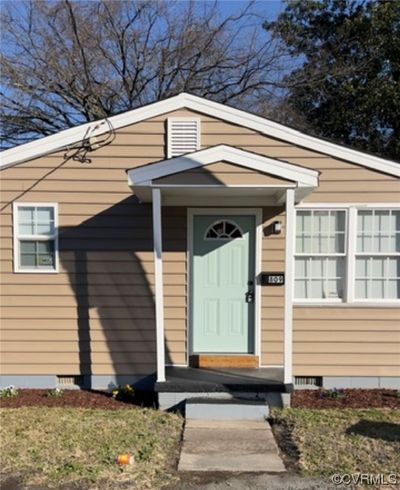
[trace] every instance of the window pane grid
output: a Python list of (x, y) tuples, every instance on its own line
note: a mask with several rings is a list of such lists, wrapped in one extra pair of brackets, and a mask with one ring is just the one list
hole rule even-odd
[[(340, 300), (343, 296), (344, 285), (346, 284), (346, 296), (350, 302), (357, 301), (392, 301), (400, 299), (400, 210), (384, 208), (371, 209), (350, 206), (348, 212), (336, 209), (301, 209), (297, 210), (295, 257), (295, 298), (307, 300)], [(348, 240), (347, 215), (350, 222), (350, 241)], [(346, 260), (346, 270), (344, 266)]]
[(25, 267), (42, 268), (54, 268), (54, 240), (49, 240), (45, 242), (33, 241), (20, 241), (21, 265)]
[(298, 210), (297, 215), (296, 249), (295, 260), (296, 264), (295, 281), (295, 297), (305, 299), (341, 300), (343, 293), (344, 266), (346, 235), (346, 212), (342, 210)]
[(357, 221), (357, 244), (355, 256), (356, 265), (355, 284), (355, 298), (361, 300), (373, 299), (384, 300), (400, 299), (400, 210), (378, 209), (374, 210), (359, 210)]
[(356, 275), (355, 279), (356, 287), (356, 299), (398, 299), (400, 296), (400, 256), (383, 256), (369, 255), (359, 256), (357, 253), (356, 260)]
[(35, 236), (39, 237), (42, 236), (46, 237), (53, 236), (55, 232), (54, 211), (53, 207), (43, 206), (44, 207), (34, 206), (30, 207), (26, 206), (19, 208), (18, 216), (19, 234), (21, 236)]
[(46, 204), (40, 205), (17, 205), (15, 209), (16, 215), (16, 245), (18, 269), (22, 271), (33, 271), (37, 270), (52, 271), (56, 271), (56, 225), (55, 206)]
[(296, 258), (296, 297), (301, 298), (312, 298), (339, 299), (342, 295), (342, 285), (344, 273), (344, 262), (343, 258), (322, 257), (315, 258), (314, 256)]
[(345, 222), (345, 211), (331, 210), (311, 210), (307, 211), (298, 211), (297, 218), (296, 249), (296, 253), (320, 254), (345, 253), (345, 241), (346, 237)]
[(400, 210), (359, 210), (357, 221), (357, 253), (362, 252), (376, 253), (378, 252), (387, 253), (400, 252)]
[(204, 240), (222, 240), (243, 239), (243, 233), (239, 226), (232, 221), (223, 220), (212, 224), (206, 231), (204, 236)]

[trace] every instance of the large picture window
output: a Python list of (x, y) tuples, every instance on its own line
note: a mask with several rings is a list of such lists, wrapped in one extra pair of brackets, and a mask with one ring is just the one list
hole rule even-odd
[(347, 209), (298, 209), (296, 215), (295, 276), (295, 300), (302, 301), (344, 302), (371, 301), (395, 301), (400, 299), (400, 209), (391, 209), (379, 208), (375, 209), (351, 206)]
[(14, 268), (15, 272), (57, 272), (57, 206), (53, 204), (14, 203)]

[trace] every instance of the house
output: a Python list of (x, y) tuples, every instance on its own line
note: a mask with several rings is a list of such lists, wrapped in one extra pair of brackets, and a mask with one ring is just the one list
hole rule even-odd
[(319, 139), (252, 114), (184, 93), (95, 123), (85, 124), (2, 152), (1, 264), (2, 268), (1, 346), (2, 384), (36, 388), (75, 385), (105, 388), (118, 383), (156, 381), (157, 391), (189, 390), (192, 385), (236, 386), (239, 391), (263, 384), (273, 391), (290, 391), (291, 385), (400, 388), (400, 164)]

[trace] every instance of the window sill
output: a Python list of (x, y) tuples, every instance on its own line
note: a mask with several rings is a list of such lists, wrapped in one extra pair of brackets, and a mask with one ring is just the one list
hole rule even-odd
[(384, 301), (380, 302), (374, 301), (369, 302), (356, 302), (352, 303), (342, 302), (294, 302), (292, 307), (309, 308), (307, 307), (328, 308), (400, 308), (400, 301), (396, 302), (386, 302)]
[(28, 270), (21, 269), (17, 269), (19, 270), (14, 270), (14, 273), (19, 274), (56, 274), (60, 271), (56, 270), (38, 270), (26, 269)]

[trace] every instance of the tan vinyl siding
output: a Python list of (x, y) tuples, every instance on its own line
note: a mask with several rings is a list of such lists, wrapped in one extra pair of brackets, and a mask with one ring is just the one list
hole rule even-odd
[(342, 375), (365, 376), (400, 376), (400, 330), (399, 326), (400, 308), (373, 306), (375, 307), (347, 306), (312, 307), (294, 306), (294, 369), (295, 375), (338, 376)]
[(257, 172), (235, 165), (224, 162), (218, 162), (203, 167), (161, 178), (155, 180), (155, 183), (166, 185), (256, 185), (269, 186), (290, 184), (292, 182), (269, 175)]
[[(93, 160), (88, 165), (64, 159), (64, 152), (44, 156), (1, 171), (1, 204), (0, 232), (2, 288), (1, 354), (2, 372), (6, 374), (139, 374), (147, 375), (155, 370), (154, 276), (151, 205), (139, 204), (128, 187), (125, 170), (166, 158), (166, 117), (199, 117), (201, 121), (201, 148), (225, 144), (321, 171), (320, 187), (305, 200), (311, 202), (398, 202), (400, 193), (399, 179), (261, 135), (257, 132), (204, 115), (183, 109), (153, 119), (118, 129), (113, 144), (87, 155)], [(395, 348), (399, 346), (400, 308), (294, 307), (294, 375), (383, 375), (392, 376), (398, 374), (400, 360)], [(60, 272), (56, 274), (14, 274), (12, 270), (12, 200), (24, 202), (59, 202)], [(164, 268), (167, 363), (186, 363), (186, 208), (164, 208)], [(263, 287), (262, 292), (262, 364), (281, 365), (283, 360), (284, 287)], [(268, 234), (268, 226), (277, 219), (285, 222), (282, 208), (264, 208), (263, 271), (284, 271), (284, 231), (279, 235)], [(239, 182), (282, 182), (276, 179), (219, 162), (209, 167), (214, 178), (229, 184)], [(197, 179), (203, 170), (193, 173)]]
[[(60, 237), (60, 273), (55, 275), (43, 274), (12, 274), (12, 218), (9, 206), (2, 218), (2, 252), (0, 265), (3, 279), (2, 296), (2, 372), (12, 374), (26, 373), (37, 374), (79, 374), (82, 370), (96, 374), (148, 374), (155, 370), (155, 332), (153, 291), (154, 287), (154, 268), (152, 246), (151, 206), (136, 204), (125, 182), (126, 190), (123, 203), (104, 210), (99, 215), (90, 216), (85, 205), (80, 204), (80, 214), (71, 213), (68, 204), (61, 203), (59, 207)], [(186, 210), (169, 208), (164, 210), (164, 236), (170, 243), (165, 247), (164, 266), (167, 361), (183, 363), (185, 359), (186, 257)], [(90, 360), (91, 368), (79, 359), (80, 342), (84, 344), (84, 357)], [(18, 200), (41, 201), (32, 191)], [(18, 331), (23, 333), (17, 343), (8, 334)], [(61, 332), (61, 339), (50, 340), (54, 329)], [(25, 331), (34, 332), (38, 336), (35, 342)], [(81, 342), (88, 330), (91, 341)], [(102, 194), (98, 193), (100, 204), (105, 205)], [(52, 348), (55, 341), (59, 347)], [(131, 210), (125, 213), (125, 206)], [(51, 199), (56, 200), (53, 192)]]
[[(284, 286), (270, 286), (261, 288), (262, 303), (261, 322), (261, 365), (283, 365), (283, 346), (281, 338), (283, 338), (284, 324), (283, 308), (284, 304)], [(269, 272), (280, 272), (284, 271), (284, 260), (285, 256), (284, 247), (285, 214), (283, 208), (275, 207), (268, 207), (263, 209), (263, 226), (262, 249), (262, 271)], [(278, 235), (271, 234), (271, 224), (277, 220), (282, 221), (282, 233)]]

